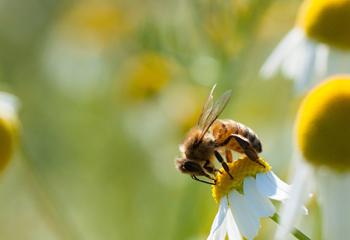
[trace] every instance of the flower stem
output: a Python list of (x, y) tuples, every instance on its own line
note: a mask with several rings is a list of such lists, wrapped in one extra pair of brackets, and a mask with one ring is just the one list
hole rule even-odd
[[(292, 232), (292, 233), (294, 236), (296, 238), (300, 240), (312, 240), (302, 232), (296, 228), (294, 228)], [(279, 220), (280, 218), (278, 214), (276, 212), (274, 215), (270, 217), (272, 220), (278, 224), (279, 224)]]

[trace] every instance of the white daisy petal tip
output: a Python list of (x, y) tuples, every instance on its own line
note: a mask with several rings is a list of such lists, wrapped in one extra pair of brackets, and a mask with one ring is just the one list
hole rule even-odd
[(11, 94), (6, 92), (1, 92), (0, 90), (0, 104), (7, 107), (8, 108), (14, 110), (12, 111), (17, 111), (20, 105), (19, 99), (15, 96)]
[(288, 198), (289, 197), (290, 189), (290, 185), (284, 182), (280, 179), (271, 171), (270, 171), (266, 173), (260, 173), (256, 175), (256, 186), (259, 192), (263, 195), (267, 197), (275, 200), (282, 201)]
[(286, 65), (286, 61), (289, 55), (293, 54), (293, 53), (300, 43), (303, 41), (304, 35), (302, 30), (298, 28), (293, 28), (282, 40), (273, 51), (267, 59), (263, 65), (260, 70), (260, 74), (263, 80), (269, 79), (274, 75), (281, 69), (281, 72), (290, 77), (290, 71), (285, 71), (283, 66)]
[(227, 233), (229, 240), (242, 240), (242, 237), (235, 220), (230, 210), (229, 212), (228, 210), (227, 215), (227, 222), (226, 220), (227, 226)]
[(213, 222), (210, 233), (207, 239), (210, 240), (218, 239), (217, 236), (220, 235), (221, 235), (222, 229), (225, 224), (224, 224), (226, 216), (227, 216), (228, 204), (227, 198), (223, 197), (220, 202), (218, 213), (216, 215)]

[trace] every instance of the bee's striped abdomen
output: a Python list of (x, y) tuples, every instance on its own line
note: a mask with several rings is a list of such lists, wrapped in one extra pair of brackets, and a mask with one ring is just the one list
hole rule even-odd
[[(219, 142), (223, 142), (232, 134), (236, 134), (243, 137), (248, 140), (248, 141), (255, 150), (259, 153), (262, 151), (262, 147), (261, 142), (258, 137), (254, 132), (253, 130), (246, 126), (238, 122), (231, 120), (218, 120), (213, 124), (212, 129), (212, 133), (215, 139)], [(240, 152), (239, 146), (236, 146), (237, 144), (230, 143), (231, 147)]]

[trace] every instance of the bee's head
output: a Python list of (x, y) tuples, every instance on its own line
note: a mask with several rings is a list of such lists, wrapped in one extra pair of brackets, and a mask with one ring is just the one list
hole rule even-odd
[(194, 161), (190, 160), (186, 158), (177, 158), (175, 162), (176, 167), (180, 172), (188, 174), (200, 175), (203, 171), (203, 170), (200, 164)]

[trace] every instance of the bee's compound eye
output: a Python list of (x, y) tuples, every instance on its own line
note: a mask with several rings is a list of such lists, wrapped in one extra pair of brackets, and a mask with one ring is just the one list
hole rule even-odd
[(192, 172), (201, 172), (202, 170), (201, 166), (197, 163), (192, 161), (185, 161), (183, 166), (187, 171)]

